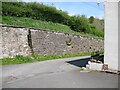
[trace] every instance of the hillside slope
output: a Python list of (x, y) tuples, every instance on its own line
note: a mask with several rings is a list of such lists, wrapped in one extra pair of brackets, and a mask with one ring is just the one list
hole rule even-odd
[[(96, 28), (93, 24), (91, 25), (88, 18), (84, 15), (69, 16), (67, 12), (61, 10), (57, 10), (56, 7), (50, 6), (49, 6), (42, 4), (34, 2), (35, 3), (31, 2), (27, 3), (23, 2), (2, 2), (2, 12), (1, 14), (3, 17), (4, 18), (3, 21), (5, 20), (4, 16), (8, 16), (7, 20), (8, 19), (12, 19), (10, 18), (13, 17), (15, 18), (12, 20), (16, 19), (18, 21), (20, 17), (21, 18), (27, 18), (34, 20), (40, 20), (40, 23), (42, 20), (44, 24), (44, 22), (52, 22), (51, 25), (52, 26), (48, 25), (47, 26), (48, 28), (46, 29), (51, 29), (51, 27), (55, 29), (56, 29), (55, 27), (57, 26), (53, 25), (52, 24), (53, 23), (58, 23), (66, 26), (70, 28), (69, 29), (73, 31), (74, 32), (78, 33), (91, 34), (94, 36), (102, 37), (103, 39), (104, 35), (104, 32), (102, 30), (98, 30), (98, 28)], [(38, 23), (34, 25), (32, 24), (33, 25), (31, 26), (38, 27), (39, 24)], [(41, 24), (43, 25), (40, 26), (45, 28), (45, 25)], [(14, 24), (19, 24), (17, 23), (19, 22), (14, 22)], [(27, 23), (29, 27), (29, 25), (31, 23)], [(11, 21), (12, 24), (13, 22), (14, 21)], [(20, 21), (19, 26), (21, 23)], [(59, 30), (64, 30), (62, 29), (61, 29)], [(69, 31), (67, 32), (72, 32), (70, 31)], [(8, 22), (10, 23), (10, 21)], [(47, 24), (49, 23), (45, 23)]]
[(30, 28), (43, 29), (50, 31), (60, 32), (63, 33), (72, 34), (88, 37), (99, 38), (103, 39), (103, 37), (99, 36), (100, 37), (91, 34), (87, 34), (86, 32), (86, 34), (81, 32), (77, 32), (70, 29), (68, 26), (57, 23), (43, 21), (31, 19), (31, 18), (16, 17), (7, 16), (0, 16), (1, 17), (2, 17), (2, 21), (1, 24), (6, 25), (10, 25), (20, 27), (26, 27)]

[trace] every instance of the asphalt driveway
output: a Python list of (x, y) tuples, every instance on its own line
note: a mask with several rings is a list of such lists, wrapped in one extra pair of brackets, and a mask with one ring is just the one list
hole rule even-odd
[(74, 58), (68, 58), (55, 60), (51, 60), (39, 62), (29, 63), (25, 64), (13, 65), (7, 65), (2, 67), (2, 72), (3, 70), (2, 76), (0, 76), (3, 80), (3, 88), (117, 88), (118, 86), (118, 75), (99, 72), (92, 72), (94, 71), (86, 72), (79, 72), (81, 71), (80, 68), (81, 66), (85, 66), (87, 62), (89, 59), (89, 57), (76, 57)]

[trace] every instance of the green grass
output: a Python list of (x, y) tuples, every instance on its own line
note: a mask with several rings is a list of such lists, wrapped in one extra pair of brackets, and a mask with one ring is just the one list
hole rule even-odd
[(34, 54), (30, 56), (25, 56), (27, 57), (21, 56), (19, 55), (13, 58), (6, 58), (0, 59), (0, 63), (1, 61), (3, 66), (4, 65), (16, 64), (29, 63), (39, 61), (52, 60), (54, 59), (67, 58), (81, 56), (88, 56), (92, 54), (89, 52), (88, 53), (74, 54), (68, 54), (64, 55), (52, 56), (40, 55)]
[(72, 30), (67, 26), (62, 24), (50, 22), (43, 21), (39, 20), (35, 20), (30, 18), (21, 17), (17, 17), (5, 16), (0, 16), (1, 17), (2, 17), (2, 22), (0, 22), (1, 24), (6, 25), (10, 25), (18, 27), (26, 27), (38, 29), (43, 29), (51, 31), (60, 32), (64, 33), (77, 35), (85, 37), (94, 38), (104, 39), (102, 38), (104, 37), (99, 37), (91, 34), (87, 34), (80, 32), (76, 32)]
[(13, 58), (6, 58), (0, 59), (2, 61), (2, 65), (15, 64), (19, 64), (32, 62), (34, 60), (32, 58), (20, 56), (17, 56)]

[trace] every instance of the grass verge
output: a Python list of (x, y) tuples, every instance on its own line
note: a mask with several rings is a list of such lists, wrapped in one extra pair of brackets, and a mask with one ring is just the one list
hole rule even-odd
[(86, 34), (81, 32), (76, 32), (72, 30), (66, 25), (61, 24), (57, 23), (43, 21), (39, 20), (35, 20), (30, 18), (22, 17), (17, 17), (5, 16), (1, 16), (0, 14), (0, 17), (2, 17), (2, 22), (0, 22), (1, 24), (6, 25), (10, 25), (20, 27), (30, 27), (28, 28), (32, 27), (31, 28), (39, 29), (43, 29), (51, 31), (60, 32), (64, 33), (77, 35), (85, 37), (94, 38), (103, 39), (103, 37), (99, 37), (91, 34), (87, 34), (86, 32)]
[(34, 55), (24, 57), (24, 56), (19, 55), (13, 58), (6, 58), (0, 59), (0, 63), (1, 61), (3, 66), (4, 65), (16, 64), (29, 63), (39, 61), (52, 60), (54, 59), (67, 58), (81, 56), (88, 56), (92, 54), (89, 52), (88, 53), (74, 54), (70, 54), (62, 55), (54, 56), (42, 55), (32, 54)]

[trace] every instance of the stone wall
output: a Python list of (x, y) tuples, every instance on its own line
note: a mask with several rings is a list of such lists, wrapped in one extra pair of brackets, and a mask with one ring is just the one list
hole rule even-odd
[(2, 27), (0, 25), (0, 57), (1, 59), (3, 55), (2, 52)]
[[(47, 55), (61, 55), (65, 54), (76, 53), (91, 52), (99, 50), (103, 50), (103, 40), (90, 38), (78, 36), (65, 34), (63, 33), (52, 32), (48, 31), (35, 29), (29, 28), (19, 27), (3, 26), (1, 30), (0, 29), (0, 33), (2, 33), (2, 39), (0, 39), (0, 45), (2, 45), (2, 49), (0, 46), (0, 48), (2, 52), (0, 52), (0, 57), (12, 57), (18, 55), (22, 55), (26, 56), (31, 54), (32, 52), (36, 54)], [(68, 45), (68, 40), (69, 42), (72, 45)], [(69, 41), (70, 40), (72, 41)]]
[[(90, 38), (83, 37), (79, 36), (75, 36), (62, 33), (51, 32), (39, 30), (30, 29), (31, 32), (32, 42), (33, 51), (38, 54), (47, 55), (60, 55), (74, 53), (78, 53), (91, 52), (99, 50), (103, 50), (103, 40)], [(69, 47), (66, 42), (67, 41), (69, 41), (71, 38), (71, 44)]]
[(28, 29), (26, 28), (22, 28), (8, 27), (3, 27), (2, 25), (2, 30), (1, 28), (0, 33), (2, 33), (2, 53), (1, 57), (12, 57), (18, 55), (22, 55), (26, 56), (30, 54), (30, 49), (28, 45), (28, 36), (27, 38), (28, 34)]

